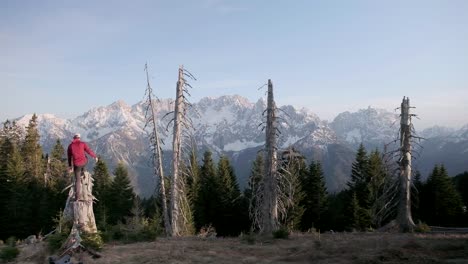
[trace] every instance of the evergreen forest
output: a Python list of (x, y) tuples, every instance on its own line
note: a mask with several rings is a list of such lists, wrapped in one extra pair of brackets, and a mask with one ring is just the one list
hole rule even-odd
[[(278, 166), (287, 179), (289, 192), (288, 202), (284, 204), (285, 212), (279, 219), (282, 228), (290, 232), (296, 231), (309, 232), (370, 231), (379, 229), (395, 218), (395, 212), (384, 198), (393, 178), (383, 155), (378, 149), (368, 151), (362, 144), (357, 150), (346, 189), (336, 193), (329, 193), (326, 188), (322, 166), (319, 161), (308, 161), (299, 153), (295, 155), (279, 155)], [(67, 195), (66, 187), (70, 185), (71, 175), (67, 174), (66, 145), (58, 140), (50, 153), (43, 153), (35, 114), (24, 131), (14, 122), (6, 121), (0, 131), (0, 237), (1, 241), (13, 237), (23, 239), (31, 235), (44, 236), (59, 227)], [(182, 209), (192, 228), (186, 232), (193, 235), (236, 236), (256, 231), (251, 218), (251, 209), (254, 204), (256, 189), (264, 174), (264, 159), (261, 152), (252, 163), (249, 184), (245, 190), (240, 190), (235, 172), (227, 156), (214, 160), (211, 151), (207, 151), (199, 158), (193, 151), (190, 157), (191, 173), (182, 174), (187, 185), (187, 207)], [(95, 197), (94, 212), (98, 229), (104, 240), (151, 240), (164, 235), (161, 198), (155, 185), (155, 194), (148, 198), (140, 198), (134, 191), (130, 182), (128, 170), (123, 163), (112, 169), (100, 158), (91, 172), (94, 178), (93, 192)], [(448, 227), (468, 227), (467, 211), (468, 199), (468, 172), (449, 176), (443, 164), (435, 164), (430, 175), (423, 175), (415, 171), (412, 182), (411, 213), (416, 224), (421, 225)], [(182, 165), (180, 171), (186, 170), (187, 166)]]

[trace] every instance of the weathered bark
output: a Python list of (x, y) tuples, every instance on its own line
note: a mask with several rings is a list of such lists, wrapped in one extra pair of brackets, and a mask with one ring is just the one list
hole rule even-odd
[(278, 228), (278, 210), (277, 177), (277, 133), (276, 108), (273, 95), (273, 85), (270, 79), (268, 81), (267, 115), (265, 147), (266, 151), (265, 164), (265, 174), (263, 178), (263, 204), (261, 210), (262, 213), (260, 223), (260, 233), (269, 234)]
[[(94, 257), (101, 257), (101, 255), (93, 250), (84, 246), (81, 244), (82, 240), (81, 236), (86, 234), (87, 235), (98, 236), (93, 209), (93, 203), (96, 198), (92, 194), (93, 182), (94, 180), (89, 172), (84, 171), (78, 181), (76, 181), (75, 177), (72, 177), (72, 184), (66, 188), (70, 188), (63, 214), (65, 222), (71, 222), (72, 224), (71, 230), (67, 240), (63, 243), (58, 256), (53, 256), (49, 257), (49, 263), (71, 263), (70, 260), (73, 254), (82, 251), (86, 251)], [(75, 195), (77, 188), (80, 188), (79, 197)], [(56, 230), (61, 231), (61, 227), (60, 223)]]
[(400, 179), (399, 202), (397, 216), (397, 223), (399, 226), (401, 232), (412, 232), (415, 225), (412, 218), (411, 209), (411, 150), (411, 119), (409, 98), (404, 97), (401, 106), (400, 150), (400, 174), (399, 181)]
[[(86, 234), (97, 234), (97, 229), (93, 209), (93, 202), (95, 198), (92, 194), (93, 181), (94, 181), (90, 173), (85, 171), (77, 182), (74, 177), (69, 193), (64, 211), (64, 216), (66, 221), (72, 221), (72, 226), (71, 231), (67, 239), (62, 246), (60, 255), (56, 258), (51, 257), (51, 263), (70, 263), (67, 262), (76, 250), (87, 250), (91, 255), (101, 256), (92, 250), (86, 248), (81, 244), (82, 240), (81, 235)], [(79, 184), (80, 186), (80, 193), (79, 197), (75, 197), (76, 190)]]
[(169, 235), (172, 233), (170, 219), (169, 214), (166, 191), (165, 182), (162, 159), (161, 142), (159, 135), (158, 128), (156, 121), (156, 111), (152, 96), (152, 89), (149, 81), (147, 65), (145, 63), (145, 68), (147, 80), (147, 90), (146, 92), (148, 96), (147, 100), (148, 108), (146, 112), (147, 114), (147, 126), (149, 122), (152, 129), (151, 136), (152, 140), (151, 141), (153, 153), (153, 159), (154, 171), (157, 176), (159, 176), (160, 187), (160, 191), (162, 202), (164, 223), (166, 234)]
[(173, 170), (171, 192), (171, 216), (172, 232), (172, 236), (179, 236), (181, 231), (179, 219), (181, 207), (180, 206), (179, 195), (180, 197), (179, 188), (179, 183), (180, 179), (179, 170), (181, 158), (182, 138), (182, 124), (184, 116), (185, 103), (183, 99), (183, 89), (184, 85), (183, 70), (183, 65), (179, 69), (179, 70), (176, 92), (174, 116), (173, 141)]
[[(85, 171), (81, 177), (79, 182), (73, 182), (72, 187), (70, 189), (66, 204), (64, 211), (65, 217), (73, 221), (73, 225), (80, 231), (88, 233), (96, 233), (97, 231), (93, 209), (93, 202), (95, 198), (92, 194), (92, 188), (94, 180), (89, 172)], [(75, 191), (78, 184), (80, 184), (81, 188), (80, 197), (78, 197), (78, 201), (75, 200)]]
[(171, 221), (169, 215), (169, 211), (167, 205), (168, 205), (167, 198), (165, 183), (165, 178), (163, 170), (162, 155), (159, 136), (157, 128), (155, 128), (155, 134), (156, 136), (155, 141), (157, 142), (155, 147), (157, 148), (157, 168), (154, 168), (159, 172), (160, 184), (161, 199), (162, 199), (163, 208), (164, 226), (165, 226), (166, 234), (171, 234), (172, 230), (171, 225)]

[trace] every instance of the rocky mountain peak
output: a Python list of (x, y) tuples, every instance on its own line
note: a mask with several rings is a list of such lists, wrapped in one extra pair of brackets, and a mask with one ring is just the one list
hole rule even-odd
[[(353, 112), (340, 113), (331, 123), (321, 121), (319, 117), (307, 108), (298, 109), (286, 104), (277, 114), (284, 119), (279, 120), (281, 135), (279, 139), (279, 149), (284, 149), (292, 146), (311, 159), (316, 159), (323, 162), (326, 180), (331, 192), (338, 190), (346, 185), (356, 146), (362, 142), (369, 148), (381, 147), (396, 137), (398, 133), (398, 114), (371, 107)], [(145, 125), (145, 102), (139, 102), (131, 106), (120, 100), (109, 105), (94, 108), (73, 119), (64, 119), (48, 114), (38, 115), (38, 125), (42, 143), (46, 152), (50, 150), (58, 137), (65, 145), (74, 133), (80, 133), (93, 149), (107, 161), (111, 169), (118, 162), (122, 162), (128, 166), (134, 186), (144, 197), (154, 191), (154, 179), (151, 165), (147, 131), (143, 129)], [(231, 157), (241, 186), (245, 186), (250, 170), (251, 163), (258, 151), (264, 145), (265, 137), (261, 124), (264, 120), (262, 114), (267, 105), (263, 97), (254, 103), (243, 97), (235, 95), (207, 98), (203, 98), (188, 110), (194, 126), (193, 136), (200, 151), (210, 149), (215, 156), (226, 155)], [(427, 164), (422, 163), (420, 170), (424, 173), (431, 164), (442, 162), (450, 156), (449, 152), (458, 151), (458, 156), (462, 157), (468, 148), (468, 125), (456, 131), (447, 128), (437, 127), (423, 131), (422, 136), (431, 137), (439, 134), (438, 140), (427, 140), (422, 143), (430, 146), (431, 152)], [(154, 100), (157, 117), (164, 129), (160, 130), (162, 139), (166, 142), (163, 147), (166, 157), (170, 157), (172, 134), (164, 131), (171, 117), (161, 120), (164, 115), (174, 109), (173, 99)], [(26, 115), (16, 121), (22, 126), (27, 126), (32, 115)], [(466, 161), (446, 167), (462, 168)], [(443, 149), (444, 157), (436, 156)]]

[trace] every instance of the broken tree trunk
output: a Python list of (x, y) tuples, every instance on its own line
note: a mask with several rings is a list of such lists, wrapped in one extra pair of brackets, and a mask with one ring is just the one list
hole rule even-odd
[[(67, 221), (72, 221), (72, 226), (71, 231), (66, 241), (62, 246), (60, 255), (55, 258), (51, 257), (49, 260), (50, 263), (71, 263), (70, 260), (71, 256), (79, 250), (86, 251), (94, 257), (100, 257), (100, 254), (91, 249), (85, 247), (81, 244), (82, 240), (82, 235), (97, 234), (97, 229), (93, 209), (93, 203), (96, 198), (92, 195), (93, 179), (89, 172), (84, 171), (77, 183), (74, 176), (73, 181), (69, 193), (64, 211), (64, 216)], [(81, 188), (80, 196), (75, 198), (76, 189), (79, 184)]]
[[(80, 178), (78, 182), (73, 182), (72, 188), (70, 188), (69, 194), (64, 211), (66, 218), (73, 221), (73, 226), (77, 228), (80, 231), (88, 233), (96, 233), (97, 231), (93, 209), (93, 202), (95, 198), (92, 194), (92, 189), (94, 180), (89, 172), (85, 171)], [(80, 197), (76, 201), (75, 196), (76, 188), (78, 184), (81, 185)]]
[(273, 95), (273, 84), (269, 78), (268, 83), (267, 116), (266, 128), (265, 151), (266, 149), (265, 166), (265, 174), (263, 178), (263, 202), (261, 210), (260, 233), (269, 234), (278, 228), (278, 210), (277, 177), (277, 133), (276, 107)]
[(178, 79), (176, 89), (175, 107), (174, 114), (173, 142), (173, 161), (172, 159), (173, 170), (171, 192), (171, 216), (172, 232), (172, 236), (179, 236), (181, 229), (179, 225), (180, 207), (179, 194), (179, 183), (180, 179), (179, 170), (181, 158), (182, 140), (182, 126), (185, 103), (183, 99), (183, 89), (184, 85), (183, 70), (183, 66), (179, 67)]
[(153, 163), (155, 175), (158, 177), (159, 175), (160, 188), (160, 192), (162, 203), (164, 225), (165, 227), (166, 235), (172, 234), (171, 225), (169, 214), (166, 191), (165, 182), (162, 159), (161, 141), (159, 135), (158, 126), (156, 120), (156, 108), (153, 101), (152, 94), (152, 89), (149, 81), (148, 70), (147, 64), (145, 64), (145, 68), (147, 80), (147, 90), (146, 92), (148, 97), (147, 100), (146, 121), (146, 125), (148, 125), (152, 128), (151, 135), (151, 141), (153, 153)]
[(400, 173), (399, 177), (400, 183), (399, 198), (399, 202), (397, 216), (397, 223), (401, 232), (412, 232), (415, 226), (412, 218), (411, 209), (411, 150), (411, 119), (409, 98), (404, 97), (401, 106), (400, 150)]

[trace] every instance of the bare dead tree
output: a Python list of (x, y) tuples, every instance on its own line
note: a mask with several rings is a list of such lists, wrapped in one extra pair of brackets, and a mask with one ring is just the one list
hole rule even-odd
[(190, 206), (187, 206), (188, 201), (187, 196), (187, 191), (185, 177), (179, 172), (182, 165), (183, 155), (183, 146), (186, 138), (191, 138), (190, 133), (186, 133), (186, 130), (193, 128), (192, 124), (188, 116), (187, 110), (190, 105), (186, 97), (189, 96), (188, 89), (191, 85), (187, 82), (186, 78), (196, 80), (192, 74), (180, 66), (178, 74), (178, 79), (176, 89), (175, 108), (173, 113), (174, 117), (169, 123), (174, 122), (173, 133), (173, 152), (172, 167), (173, 171), (171, 185), (171, 199), (170, 203), (171, 207), (171, 216), (172, 236), (180, 236), (190, 229), (187, 225), (190, 225), (190, 215), (185, 211), (190, 209)]
[(390, 151), (385, 151), (384, 160), (387, 170), (387, 181), (381, 200), (384, 204), (379, 213), (382, 219), (392, 215), (396, 215), (395, 219), (381, 229), (386, 230), (396, 227), (401, 232), (413, 232), (415, 225), (412, 216), (411, 209), (412, 159), (414, 158), (412, 145), (415, 139), (420, 140), (424, 138), (413, 135), (414, 131), (411, 118), (416, 114), (409, 113), (411, 108), (409, 98), (403, 97), (400, 109), (400, 128), (398, 138), (391, 143), (399, 143), (398, 148)]
[(254, 224), (262, 234), (269, 234), (279, 228), (279, 222), (278, 205), (279, 207), (278, 190), (279, 189), (278, 180), (277, 140), (278, 133), (277, 124), (276, 107), (273, 95), (273, 85), (270, 79), (268, 82), (267, 102), (266, 117), (266, 122), (265, 126), (266, 132), (265, 143), (264, 174), (262, 178), (259, 182), (256, 191), (253, 195), (256, 204), (253, 211), (251, 214)]
[(399, 225), (400, 231), (407, 232), (412, 232), (415, 226), (412, 218), (411, 209), (411, 162), (412, 158), (411, 135), (412, 130), (411, 127), (411, 117), (415, 115), (410, 114), (410, 103), (409, 99), (404, 97), (401, 104), (400, 141), (400, 158), (399, 162), (400, 168), (400, 180), (399, 203), (397, 218), (397, 224)]
[(148, 68), (147, 64), (145, 64), (145, 68), (147, 83), (147, 87), (145, 93), (146, 102), (145, 103), (145, 128), (150, 128), (150, 141), (152, 153), (152, 160), (154, 172), (156, 176), (159, 181), (159, 187), (158, 189), (161, 196), (162, 201), (163, 217), (166, 234), (168, 235), (172, 234), (171, 225), (169, 214), (166, 191), (165, 182), (165, 178), (163, 169), (162, 156), (162, 148), (161, 146), (162, 142), (160, 138), (158, 128), (158, 124), (156, 118), (156, 111), (155, 96), (153, 95), (153, 91), (149, 81)]

